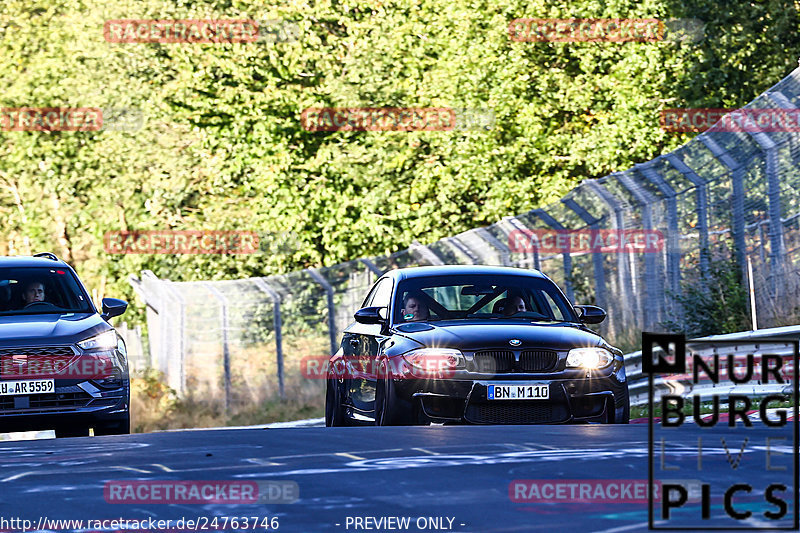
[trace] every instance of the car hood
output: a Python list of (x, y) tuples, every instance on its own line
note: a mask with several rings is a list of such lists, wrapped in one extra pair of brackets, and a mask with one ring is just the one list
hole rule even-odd
[[(566, 350), (577, 347), (597, 346), (603, 343), (603, 339), (595, 333), (562, 323), (552, 323), (466, 322), (444, 322), (440, 323), (411, 323), (397, 326), (396, 332), (427, 347), (438, 347), (455, 348), (469, 351), (487, 348), (506, 348), (510, 349), (547, 348), (558, 350)], [(517, 347), (508, 342), (513, 339), (521, 341)]]
[(29, 341), (33, 344), (72, 344), (111, 328), (100, 316), (94, 313), (80, 313), (58, 314), (49, 314), (22, 315), (10, 316), (0, 316), (0, 347), (16, 346), (23, 342)]

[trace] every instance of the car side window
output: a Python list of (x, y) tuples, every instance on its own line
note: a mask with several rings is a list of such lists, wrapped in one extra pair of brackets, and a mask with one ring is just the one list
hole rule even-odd
[(387, 278), (383, 278), (375, 284), (365, 299), (361, 307), (363, 308), (368, 307), (388, 307), (391, 297), (391, 293), (392, 285), (391, 280)]
[(377, 291), (377, 288), (380, 282), (380, 281), (374, 285), (373, 286), (367, 295), (361, 306), (361, 308), (369, 307), (374, 298)]
[(390, 278), (385, 278), (380, 281), (374, 292), (374, 297), (372, 300), (370, 305), (374, 307), (389, 307), (391, 299), (392, 289), (392, 282)]

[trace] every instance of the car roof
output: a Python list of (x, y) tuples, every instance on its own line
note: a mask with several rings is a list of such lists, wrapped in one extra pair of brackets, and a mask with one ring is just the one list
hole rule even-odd
[(483, 275), (508, 276), (523, 276), (544, 279), (550, 279), (540, 271), (533, 269), (526, 269), (510, 267), (479, 265), (443, 265), (441, 266), (429, 266), (405, 268), (389, 271), (385, 275), (397, 280), (413, 279), (437, 276), (462, 275), (468, 274)]
[(0, 256), (0, 267), (51, 267), (56, 266), (68, 268), (68, 265), (63, 261), (59, 259), (53, 259), (46, 257), (20, 256)]

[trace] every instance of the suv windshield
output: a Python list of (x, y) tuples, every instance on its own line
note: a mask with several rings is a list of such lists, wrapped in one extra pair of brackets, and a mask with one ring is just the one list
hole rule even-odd
[(405, 280), (400, 284), (394, 310), (394, 322), (476, 319), (486, 318), (500, 320), (509, 319), (533, 321), (564, 321), (577, 322), (577, 317), (569, 303), (555, 284), (546, 279), (524, 276), (462, 275), (421, 278)]
[(6, 315), (57, 313), (74, 313), (93, 312), (91, 305), (71, 271), (65, 268), (53, 267), (17, 267), (15, 268), (0, 268), (0, 316)]

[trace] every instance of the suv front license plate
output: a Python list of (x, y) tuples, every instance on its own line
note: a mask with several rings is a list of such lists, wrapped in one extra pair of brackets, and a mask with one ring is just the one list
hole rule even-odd
[(0, 396), (8, 396), (53, 393), (55, 388), (53, 379), (45, 379), (41, 380), (7, 381), (0, 381)]
[(487, 400), (545, 400), (549, 399), (549, 384), (502, 385), (498, 384), (489, 384), (487, 387)]

